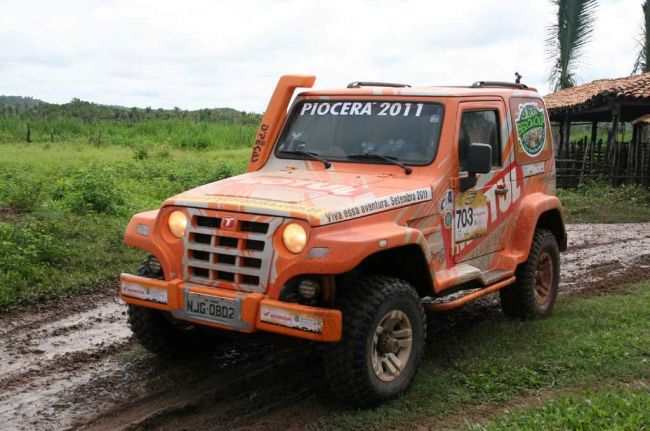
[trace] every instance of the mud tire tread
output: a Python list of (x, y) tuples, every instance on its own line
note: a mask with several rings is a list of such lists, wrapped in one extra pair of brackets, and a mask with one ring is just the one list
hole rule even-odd
[[(407, 389), (421, 365), (426, 337), (426, 317), (418, 295), (411, 285), (400, 279), (384, 276), (370, 276), (355, 280), (339, 292), (338, 302), (343, 315), (343, 323), (344, 331), (342, 340), (325, 350), (325, 371), (328, 382), (336, 397), (360, 407), (373, 406), (399, 395)], [(412, 353), (415, 357), (408, 371), (411, 375), (396, 391), (382, 392), (372, 385), (366, 366), (367, 362), (366, 351), (367, 337), (381, 307), (392, 298), (405, 298), (417, 311), (421, 326), (419, 341), (415, 337), (417, 321), (413, 322), (413, 342)]]
[[(527, 261), (518, 266), (515, 273), (516, 279), (515, 283), (499, 290), (502, 310), (506, 316), (516, 319), (535, 319), (544, 318), (551, 314), (557, 296), (559, 280), (559, 249), (556, 237), (549, 229), (536, 229)], [(549, 251), (554, 267), (553, 291), (550, 304), (545, 310), (541, 310), (535, 299), (534, 289), (537, 261), (544, 250)]]

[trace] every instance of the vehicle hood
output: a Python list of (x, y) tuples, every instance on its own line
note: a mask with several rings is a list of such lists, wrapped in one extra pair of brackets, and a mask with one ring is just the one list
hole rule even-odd
[(349, 172), (323, 171), (313, 171), (301, 169), (286, 169), (284, 170), (251, 172), (205, 185), (182, 193), (166, 201), (163, 205), (171, 205), (204, 208), (306, 219), (311, 225), (323, 225), (360, 217), (429, 200), (432, 195), (431, 185), (421, 178), (399, 176), (391, 174), (364, 174)]

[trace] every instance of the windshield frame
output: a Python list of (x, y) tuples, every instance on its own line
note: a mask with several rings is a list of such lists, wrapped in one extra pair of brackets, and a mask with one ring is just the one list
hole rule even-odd
[[(390, 97), (356, 96), (345, 96), (341, 95), (340, 97), (329, 97), (329, 101), (356, 102), (378, 101), (397, 102), (404, 102), (430, 104), (439, 106), (441, 110), (441, 117), (438, 135), (436, 141), (430, 144), (435, 146), (430, 159), (416, 162), (397, 159), (406, 166), (424, 167), (430, 165), (436, 160), (439, 149), (445, 123), (446, 104), (441, 101), (417, 96), (413, 97), (396, 96)], [(321, 100), (318, 96), (312, 96), (304, 97), (298, 96), (292, 105), (287, 116), (283, 126), (274, 142), (273, 154), (275, 158), (282, 160), (298, 160), (313, 161), (308, 157), (284, 152), (279, 149), (279, 145), (285, 137), (293, 122), (298, 116), (294, 114), (302, 104), (310, 101)], [(353, 159), (332, 157), (326, 154), (317, 154), (321, 157), (333, 163), (371, 164), (391, 166), (391, 164), (385, 161), (372, 159)]]

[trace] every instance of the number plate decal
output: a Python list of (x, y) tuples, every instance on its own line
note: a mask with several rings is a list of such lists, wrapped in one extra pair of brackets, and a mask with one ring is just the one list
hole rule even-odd
[(241, 301), (237, 299), (233, 299), (213, 296), (190, 292), (186, 292), (184, 310), (187, 317), (223, 324), (230, 326), (241, 326)]
[(487, 202), (483, 193), (475, 191), (468, 191), (460, 196), (456, 201), (454, 216), (454, 238), (456, 243), (468, 241), (482, 236), (487, 234), (488, 214)]

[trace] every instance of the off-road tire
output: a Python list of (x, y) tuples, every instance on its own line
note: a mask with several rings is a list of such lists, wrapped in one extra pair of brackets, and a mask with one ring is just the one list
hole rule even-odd
[[(216, 337), (190, 325), (175, 321), (163, 311), (128, 304), (128, 323), (137, 341), (147, 350), (157, 355), (165, 357), (185, 357), (208, 351), (215, 345)], [(157, 279), (164, 279), (160, 266), (153, 256), (149, 256), (141, 265), (137, 272), (139, 276)]]
[[(528, 259), (517, 267), (515, 283), (500, 290), (500, 300), (503, 311), (508, 317), (519, 319), (527, 319), (544, 318), (551, 314), (557, 296), (560, 276), (560, 260), (558, 243), (556, 238), (551, 231), (544, 229), (537, 229), (534, 235)], [(538, 269), (541, 259), (545, 261), (550, 258), (552, 266), (550, 272), (552, 276), (549, 289), (544, 297), (544, 302), (540, 304), (536, 297), (535, 289), (538, 277)]]
[[(407, 389), (420, 367), (424, 350), (426, 335), (426, 317), (418, 295), (412, 286), (400, 279), (383, 276), (371, 276), (350, 281), (338, 292), (339, 296), (337, 303), (343, 314), (343, 336), (340, 342), (330, 346), (325, 351), (325, 371), (330, 387), (337, 397), (360, 407), (373, 406), (399, 395)], [(400, 375), (390, 382), (380, 380), (372, 367), (373, 341), (377, 328), (386, 314), (394, 309), (403, 312), (410, 320), (412, 341), (410, 355)]]

